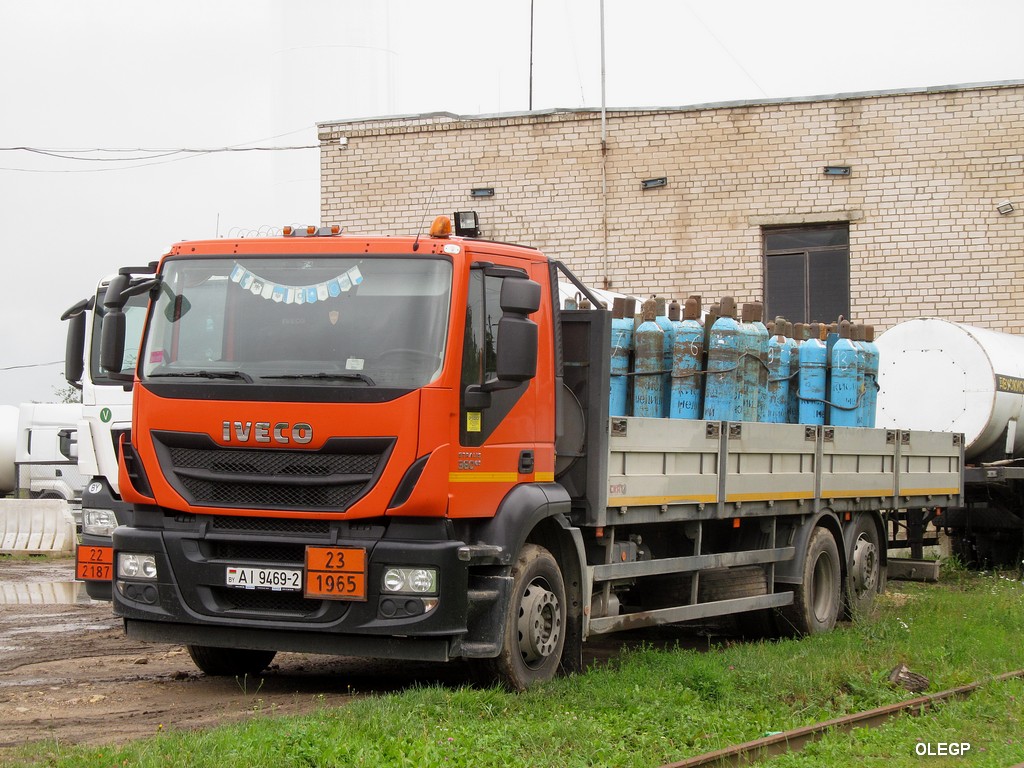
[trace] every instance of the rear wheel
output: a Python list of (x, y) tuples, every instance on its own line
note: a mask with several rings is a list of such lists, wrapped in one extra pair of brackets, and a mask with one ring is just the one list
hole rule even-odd
[(276, 655), (276, 651), (224, 648), (188, 644), (187, 649), (195, 665), (206, 674), (212, 676), (235, 676), (247, 674), (256, 674), (264, 670), (271, 662)]
[(880, 590), (882, 580), (881, 565), (881, 551), (879, 533), (873, 522), (868, 516), (861, 515), (857, 522), (848, 567), (847, 605), (851, 617), (869, 615), (874, 605), (875, 597)]
[(536, 683), (552, 679), (558, 672), (566, 635), (567, 601), (563, 578), (557, 562), (547, 549), (533, 544), (525, 544), (512, 570), (513, 586), (500, 653), (491, 663), (492, 674), (501, 684), (510, 689), (521, 691)]
[(806, 635), (827, 632), (835, 626), (841, 611), (841, 568), (838, 547), (832, 534), (824, 527), (816, 527), (810, 536), (803, 568), (803, 582), (795, 588), (793, 603), (780, 609), (781, 623), (797, 634)]

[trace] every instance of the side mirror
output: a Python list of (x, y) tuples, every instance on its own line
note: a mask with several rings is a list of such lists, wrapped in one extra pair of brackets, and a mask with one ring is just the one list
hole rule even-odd
[(505, 314), (499, 321), (497, 337), (496, 378), (498, 382), (508, 382), (513, 386), (536, 377), (538, 351), (538, 325), (525, 317)]
[(541, 288), (539, 283), (522, 277), (509, 277), (503, 280), (499, 301), (503, 313), (498, 323), (496, 342), (495, 377), (479, 385), (470, 385), (463, 396), (466, 406), (474, 410), (483, 410), (491, 405), (491, 392), (514, 388), (536, 376), (539, 336), (538, 325), (526, 316), (540, 308)]
[(538, 351), (538, 326), (526, 316), (536, 311), (540, 308), (541, 290), (540, 284), (532, 280), (508, 277), (503, 280), (500, 296), (500, 303), (503, 314), (498, 324), (496, 358), (496, 377), (498, 382), (509, 382), (508, 386), (514, 386), (533, 378), (536, 374)]
[(65, 378), (69, 385), (81, 389), (84, 372), (84, 359), (86, 324), (85, 310), (89, 308), (89, 300), (83, 300), (72, 307), (62, 315), (61, 319), (69, 322), (67, 334), (65, 357)]
[(77, 461), (78, 457), (77, 430), (71, 429), (63, 429), (58, 432), (59, 446), (60, 452), (67, 458), (73, 461)]
[(121, 308), (109, 309), (102, 322), (100, 360), (100, 364), (108, 373), (111, 378), (128, 380), (132, 378), (121, 373), (124, 359), (126, 332), (126, 318)]

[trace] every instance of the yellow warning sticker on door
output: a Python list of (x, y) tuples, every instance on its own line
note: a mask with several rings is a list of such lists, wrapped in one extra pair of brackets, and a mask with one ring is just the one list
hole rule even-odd
[(481, 425), (482, 421), (480, 412), (467, 412), (466, 417), (466, 432), (481, 432)]

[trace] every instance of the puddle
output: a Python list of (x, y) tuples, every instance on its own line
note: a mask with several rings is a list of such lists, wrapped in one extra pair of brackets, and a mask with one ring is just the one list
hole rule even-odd
[(0, 583), (0, 605), (51, 605), (88, 604), (91, 600), (85, 590), (85, 583), (76, 581), (60, 581), (56, 582), (20, 583)]

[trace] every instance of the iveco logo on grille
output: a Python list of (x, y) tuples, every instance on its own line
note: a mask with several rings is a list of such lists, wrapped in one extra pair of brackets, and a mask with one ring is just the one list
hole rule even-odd
[(222, 434), (224, 443), (236, 442), (241, 443), (253, 442), (259, 443), (296, 444), (306, 444), (312, 441), (312, 427), (307, 423), (298, 423), (292, 424), (285, 422), (272, 423), (268, 422), (256, 422), (224, 421)]

